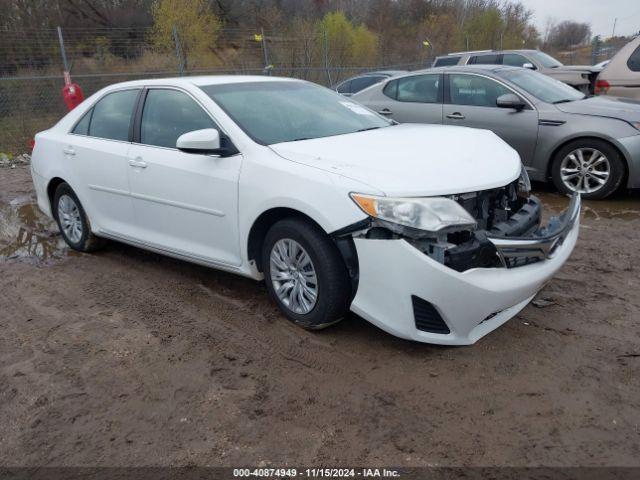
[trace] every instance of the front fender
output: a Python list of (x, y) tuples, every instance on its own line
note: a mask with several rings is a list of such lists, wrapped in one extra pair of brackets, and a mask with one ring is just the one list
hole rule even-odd
[(348, 196), (351, 191), (359, 191), (380, 196), (381, 192), (336, 174), (332, 174), (323, 170), (283, 159), (278, 156), (266, 162), (246, 162), (241, 173), (239, 193), (239, 220), (240, 246), (245, 264), (249, 265), (248, 252), (248, 244), (250, 231), (255, 222), (264, 212), (276, 208), (286, 208), (302, 213), (318, 224), (325, 232), (330, 233), (362, 220), (367, 217)]

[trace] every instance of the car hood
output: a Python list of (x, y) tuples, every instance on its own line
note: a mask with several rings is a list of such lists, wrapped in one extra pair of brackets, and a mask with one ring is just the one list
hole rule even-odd
[(503, 186), (518, 178), (521, 170), (520, 158), (514, 150), (491, 131), (454, 126), (404, 124), (368, 131), (308, 140), (281, 143), (270, 146), (276, 153), (287, 159), (347, 177), (375, 188), (390, 196), (430, 196), (470, 192)]
[(601, 97), (598, 96), (567, 103), (557, 104), (556, 107), (563, 112), (568, 113), (598, 116), (620, 119), (629, 122), (636, 122), (640, 121), (640, 101), (626, 98), (608, 97)]

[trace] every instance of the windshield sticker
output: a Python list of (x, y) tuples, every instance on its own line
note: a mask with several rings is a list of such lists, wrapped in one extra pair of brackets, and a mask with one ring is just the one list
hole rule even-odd
[(338, 102), (353, 112), (360, 115), (368, 115), (373, 116), (373, 113), (365, 108), (361, 106), (351, 102), (340, 101), (342, 102)]

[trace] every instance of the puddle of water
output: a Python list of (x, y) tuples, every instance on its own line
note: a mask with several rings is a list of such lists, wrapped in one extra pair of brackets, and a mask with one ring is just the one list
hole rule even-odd
[(8, 204), (0, 204), (0, 261), (4, 260), (22, 258), (37, 261), (46, 261), (64, 257), (67, 252), (67, 247), (59, 233), (57, 226), (54, 222), (39, 211), (34, 198), (30, 197), (22, 197), (13, 200)]
[[(599, 219), (603, 218), (608, 219), (612, 219), (631, 220), (640, 219), (640, 199), (635, 195), (629, 195), (622, 197), (596, 201), (582, 200), (582, 212), (585, 218)], [(535, 195), (541, 199), (545, 207), (555, 214), (560, 212), (567, 208), (569, 202), (569, 198), (558, 193), (542, 192), (534, 192)]]

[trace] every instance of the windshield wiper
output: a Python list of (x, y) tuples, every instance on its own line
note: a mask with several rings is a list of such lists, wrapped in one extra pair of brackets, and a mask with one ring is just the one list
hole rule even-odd
[(293, 141), (291, 142), (298, 141), (302, 141), (311, 139), (311, 137), (303, 137), (299, 138), (296, 138), (288, 141)]
[(553, 104), (556, 105), (554, 104), (568, 103), (573, 101), (575, 100), (569, 99), (562, 99), (551, 103)]
[(372, 127), (363, 128), (358, 130), (356, 131), (358, 132), (362, 132), (377, 129), (382, 128), (378, 126), (374, 126)]

